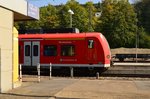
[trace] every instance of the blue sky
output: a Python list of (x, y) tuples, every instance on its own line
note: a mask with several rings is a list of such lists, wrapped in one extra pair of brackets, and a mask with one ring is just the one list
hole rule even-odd
[[(45, 6), (49, 4), (54, 5), (64, 4), (69, 0), (26, 0), (28, 1), (34, 5), (38, 7), (40, 7)], [(101, 0), (75, 0), (77, 1), (81, 4), (84, 4), (89, 1), (93, 1), (95, 3), (101, 2)], [(130, 0), (128, 1), (132, 2), (135, 0)]]

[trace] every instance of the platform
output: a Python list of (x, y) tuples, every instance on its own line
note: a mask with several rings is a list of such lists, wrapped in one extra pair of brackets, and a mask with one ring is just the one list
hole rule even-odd
[(109, 80), (103, 79), (105, 80), (98, 79), (100, 80), (92, 79), (81, 79), (61, 78), (53, 78), (50, 80), (49, 80), (46, 78), (42, 79), (40, 83), (38, 83), (31, 78), (32, 79), (24, 80), (23, 85), (22, 87), (18, 88), (2, 94), (0, 94), (0, 98), (3, 99), (48, 99), (149, 99), (150, 97), (150, 93), (149, 95), (150, 89), (150, 80)]
[(120, 62), (122, 63), (118, 62), (116, 62), (112, 65), (117, 66), (117, 65), (122, 66), (150, 66), (150, 63), (134, 63), (136, 62), (133, 63), (129, 62), (131, 63), (123, 62), (125, 63)]

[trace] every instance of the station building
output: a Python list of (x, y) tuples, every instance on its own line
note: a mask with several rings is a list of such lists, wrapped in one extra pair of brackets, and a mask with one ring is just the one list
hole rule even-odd
[(39, 18), (39, 8), (29, 3), (25, 0), (0, 0), (0, 93), (3, 92), (5, 92), (14, 88), (20, 85), (18, 71), (18, 33), (17, 29), (14, 26), (14, 22), (17, 21), (35, 20), (38, 20)]

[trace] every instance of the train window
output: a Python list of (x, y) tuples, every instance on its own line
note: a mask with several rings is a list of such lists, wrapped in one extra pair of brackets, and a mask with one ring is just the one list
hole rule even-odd
[(74, 56), (75, 54), (75, 46), (73, 45), (62, 45), (61, 48), (61, 56)]
[(45, 45), (44, 48), (44, 56), (56, 56), (57, 54), (57, 46), (55, 45)]
[(88, 40), (88, 48), (94, 48), (94, 40)]
[(33, 56), (38, 56), (38, 45), (34, 45), (33, 48)]
[(25, 48), (25, 56), (30, 56), (30, 45), (26, 45)]

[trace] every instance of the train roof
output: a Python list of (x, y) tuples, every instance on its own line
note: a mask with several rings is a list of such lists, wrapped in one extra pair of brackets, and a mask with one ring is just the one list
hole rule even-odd
[(19, 34), (19, 39), (47, 39), (52, 38), (50, 39), (57, 38), (79, 38), (94, 37), (98, 37), (103, 34), (99, 33), (100, 32), (91, 32), (89, 33), (83, 33), (75, 34), (77, 33), (72, 34), (74, 33), (70, 33), (56, 34)]
[(56, 28), (46, 29), (40, 28), (42, 29), (26, 29), (28, 30), (21, 29), (17, 30), (19, 31), (19, 34), (38, 34), (36, 33), (41, 34), (50, 34), (63, 33), (79, 33), (79, 29), (77, 28), (71, 27), (73, 28)]

